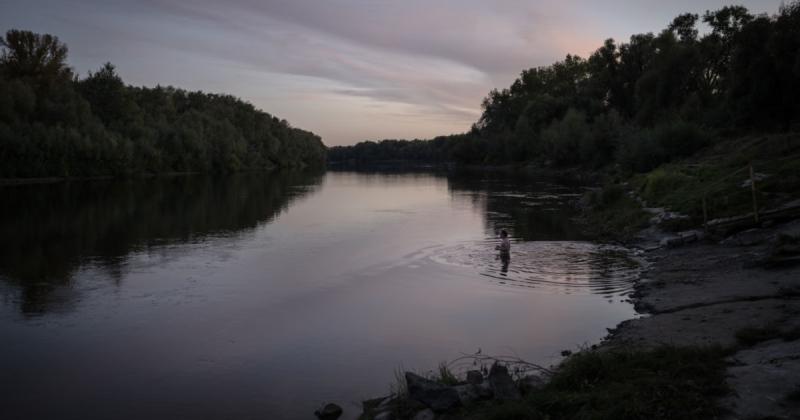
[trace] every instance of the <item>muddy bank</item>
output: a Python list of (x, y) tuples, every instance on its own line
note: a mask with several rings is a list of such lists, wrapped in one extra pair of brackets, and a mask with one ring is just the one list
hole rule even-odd
[(780, 258), (782, 239), (800, 236), (800, 220), (781, 225), (743, 232), (727, 238), (703, 239), (673, 247), (651, 247), (652, 236), (640, 237), (649, 265), (637, 286), (633, 298), (638, 310), (650, 315), (623, 322), (612, 332), (604, 345), (612, 348), (653, 347), (660, 345), (701, 346), (715, 345), (734, 350), (728, 359), (727, 380), (733, 391), (723, 402), (733, 419), (770, 418), (788, 419), (800, 417), (800, 275), (800, 266), (792, 256)]

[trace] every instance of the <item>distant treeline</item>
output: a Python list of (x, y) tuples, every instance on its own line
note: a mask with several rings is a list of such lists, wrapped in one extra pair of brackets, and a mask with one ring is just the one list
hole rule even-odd
[[(509, 88), (491, 91), (482, 103), (483, 113), (468, 133), (437, 138), (431, 141), (401, 141), (363, 142), (356, 145), (329, 149), (329, 160), (359, 162), (391, 159), (488, 164), (531, 162), (541, 165), (599, 167), (614, 163), (629, 171), (646, 171), (674, 158), (691, 154), (717, 137), (756, 131), (781, 131), (797, 129), (800, 118), (800, 2), (795, 1), (779, 10), (777, 16), (751, 15), (745, 7), (733, 6), (707, 12), (701, 17), (695, 14), (680, 14), (663, 32), (633, 35), (629, 42), (618, 44), (610, 38), (587, 59), (571, 55), (553, 65), (525, 70)], [(708, 25), (710, 32), (700, 37), (696, 28), (700, 19)]]
[(296, 166), (318, 166), (325, 163), (326, 150), (319, 137), (310, 132), (291, 127), (287, 122), (267, 114), (232, 96), (190, 92), (170, 87), (145, 88), (125, 85), (110, 63), (82, 79), (78, 78), (66, 64), (67, 47), (54, 36), (10, 29), (0, 43), (0, 177), (88, 176), (175, 172), (226, 172)]

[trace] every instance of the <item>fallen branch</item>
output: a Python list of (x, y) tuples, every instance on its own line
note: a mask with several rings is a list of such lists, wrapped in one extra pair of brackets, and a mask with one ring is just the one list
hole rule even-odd
[(465, 371), (470, 369), (470, 367), (477, 367), (486, 374), (490, 366), (496, 363), (501, 364), (509, 368), (509, 371), (513, 373), (517, 380), (533, 372), (550, 376), (554, 374), (552, 370), (537, 364), (526, 361), (516, 356), (507, 356), (505, 355), (495, 356), (483, 354), (480, 350), (472, 354), (461, 353), (463, 355), (446, 364), (448, 368), (453, 368), (457, 371)]

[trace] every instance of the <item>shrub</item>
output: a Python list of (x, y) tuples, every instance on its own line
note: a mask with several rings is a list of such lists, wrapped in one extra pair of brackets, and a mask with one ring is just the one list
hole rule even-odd
[(688, 156), (705, 146), (709, 144), (709, 137), (698, 125), (680, 120), (667, 123), (663, 123), (653, 128), (638, 130), (620, 138), (616, 156), (618, 163), (626, 170), (632, 172), (646, 172), (655, 168), (676, 158)]
[(646, 175), (645, 182), (643, 188), (643, 197), (649, 202), (658, 203), (662, 203), (665, 196), (671, 192), (686, 185), (691, 182), (691, 178), (679, 172), (663, 168), (659, 168)]
[(673, 122), (660, 125), (655, 128), (653, 135), (663, 151), (665, 159), (670, 160), (679, 157), (688, 156), (700, 149), (708, 144), (709, 138), (703, 130), (697, 125), (682, 120), (678, 120)]

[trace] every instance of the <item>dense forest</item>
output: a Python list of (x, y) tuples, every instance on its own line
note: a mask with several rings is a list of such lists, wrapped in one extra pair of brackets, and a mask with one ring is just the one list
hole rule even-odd
[[(800, 2), (795, 1), (779, 10), (775, 16), (754, 15), (742, 6), (730, 6), (703, 14), (685, 14), (678, 16), (658, 36), (651, 33), (633, 35), (626, 44), (609, 39), (586, 59), (571, 55), (553, 65), (524, 70), (508, 89), (491, 91), (482, 103), (482, 115), (469, 132), (430, 140), (365, 142), (351, 146), (330, 148), (328, 157), (331, 162), (367, 162), (379, 160), (402, 160), (480, 164), (531, 163), (549, 167), (579, 166), (596, 168), (615, 163), (625, 171), (647, 171), (665, 162), (689, 154), (717, 139), (746, 133), (796, 130), (800, 121)], [(701, 36), (697, 29), (701, 19), (709, 30)]]
[(57, 37), (10, 29), (0, 43), (0, 178), (27, 177), (120, 175), (130, 174), (177, 172), (227, 172), (299, 166), (321, 166), (325, 162), (326, 150), (319, 137), (310, 132), (291, 127), (287, 122), (267, 114), (232, 96), (183, 91), (172, 87), (136, 87), (125, 85), (110, 62), (81, 80), (66, 63), (68, 49)]

